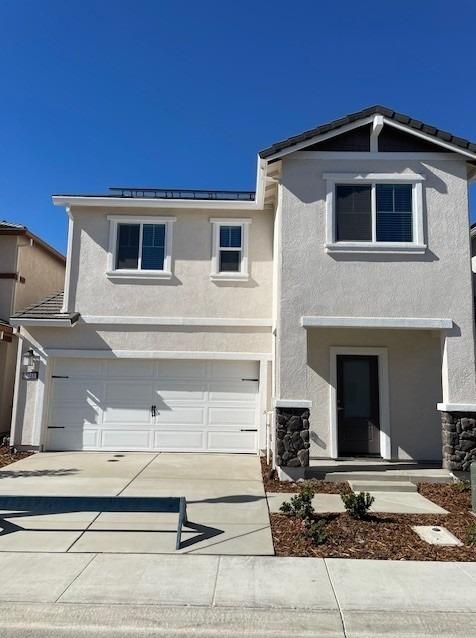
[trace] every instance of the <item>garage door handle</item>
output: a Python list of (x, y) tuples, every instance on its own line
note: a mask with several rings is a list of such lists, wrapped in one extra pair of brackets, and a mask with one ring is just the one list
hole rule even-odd
[(65, 429), (65, 426), (48, 426), (48, 429)]
[(157, 406), (153, 405), (151, 407), (151, 416), (154, 417), (155, 417), (157, 412), (156, 407)]
[(256, 427), (255, 429), (240, 429), (240, 432), (257, 432), (257, 431)]
[(240, 380), (244, 381), (257, 382), (259, 382), (259, 379), (257, 378), (243, 378)]

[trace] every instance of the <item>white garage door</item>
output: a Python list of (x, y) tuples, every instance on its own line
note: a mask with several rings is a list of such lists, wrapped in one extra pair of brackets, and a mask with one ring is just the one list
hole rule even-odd
[(50, 450), (140, 450), (253, 452), (257, 451), (258, 397), (258, 362), (236, 361), (142, 360), (57, 359), (53, 365), (46, 448)]

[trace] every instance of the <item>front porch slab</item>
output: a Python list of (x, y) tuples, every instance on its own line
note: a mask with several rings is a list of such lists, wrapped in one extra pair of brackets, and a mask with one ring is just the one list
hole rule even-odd
[[(377, 492), (372, 495), (376, 498), (370, 511), (376, 513), (409, 514), (445, 514), (448, 512), (419, 493), (400, 492)], [(341, 513), (345, 511), (345, 507), (339, 494), (316, 494), (313, 499), (312, 503), (317, 513)], [(296, 495), (296, 493), (267, 493), (269, 507), (270, 513), (279, 513), (279, 509), (284, 501), (289, 501), (291, 497)]]

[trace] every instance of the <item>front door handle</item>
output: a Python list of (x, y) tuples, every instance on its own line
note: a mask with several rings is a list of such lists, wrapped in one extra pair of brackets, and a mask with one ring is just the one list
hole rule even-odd
[(153, 405), (151, 407), (151, 416), (154, 417), (156, 416), (156, 411), (157, 413), (156, 407), (157, 406)]

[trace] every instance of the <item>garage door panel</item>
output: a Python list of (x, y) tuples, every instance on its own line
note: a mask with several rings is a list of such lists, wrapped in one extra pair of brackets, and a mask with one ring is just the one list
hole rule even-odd
[(254, 403), (257, 391), (257, 384), (253, 383), (240, 382), (238, 387), (236, 383), (228, 382), (212, 381), (209, 385), (209, 401), (223, 401), (227, 402), (231, 401), (235, 402), (244, 401)]
[(100, 405), (103, 399), (104, 391), (103, 385), (100, 381), (92, 388), (90, 381), (83, 380), (79, 381), (67, 380), (54, 380), (55, 389), (53, 401), (53, 406), (62, 406), (69, 405), (73, 407), (83, 405), (85, 401), (89, 404), (94, 405)]
[(107, 362), (106, 373), (109, 378), (116, 378), (137, 379), (141, 378), (150, 379), (155, 376), (155, 362), (152, 360), (116, 359)]
[(91, 378), (99, 378), (104, 377), (106, 361), (99, 359), (56, 359), (55, 361), (53, 374), (56, 376), (65, 376), (71, 379), (80, 377)]
[(156, 417), (156, 423), (158, 426), (165, 425), (180, 424), (185, 425), (189, 424), (204, 427), (205, 425), (206, 410), (203, 408), (189, 407), (177, 405), (175, 406), (169, 406), (168, 409), (160, 409)]
[(230, 451), (241, 452), (256, 449), (256, 433), (252, 432), (219, 432), (209, 431), (207, 444), (209, 450), (222, 451)]
[(248, 361), (219, 361), (211, 361), (210, 366), (209, 377), (212, 379), (229, 379), (240, 380), (243, 378), (249, 378), (258, 379), (258, 366), (256, 362)]
[(126, 430), (117, 428), (113, 429), (103, 430), (101, 438), (101, 447), (104, 449), (109, 449), (113, 450), (119, 448), (132, 450), (135, 449), (152, 449), (153, 434), (150, 430), (135, 428)]
[(161, 400), (165, 402), (169, 400), (204, 401), (206, 397), (206, 383), (201, 380), (174, 380), (160, 380), (156, 392)]
[(99, 447), (99, 431), (94, 429), (72, 428), (65, 428), (63, 429), (48, 429), (48, 435), (47, 446), (49, 450), (55, 451), (68, 450), (73, 450), (96, 449)]
[(58, 406), (52, 412), (50, 420), (50, 425), (58, 427), (66, 427), (79, 426), (91, 424), (96, 425), (100, 423), (101, 419), (100, 410), (91, 405), (86, 405), (80, 410), (71, 410), (70, 406), (66, 407)]
[(176, 378), (181, 380), (185, 378), (190, 379), (204, 379), (207, 375), (207, 369), (208, 363), (204, 361), (165, 360), (157, 361), (157, 374), (159, 379), (172, 379)]
[(154, 434), (154, 445), (155, 449), (175, 451), (179, 450), (190, 451), (198, 451), (206, 449), (204, 440), (205, 434), (203, 431), (198, 431), (183, 429), (167, 430), (156, 431)]
[(153, 388), (153, 384), (148, 382), (134, 382), (136, 383), (117, 381), (111, 381), (106, 384), (105, 399), (106, 406), (125, 405), (142, 406), (149, 409), (153, 402), (154, 393)]
[(218, 407), (209, 407), (209, 423), (211, 426), (220, 425), (224, 425), (253, 426), (256, 422), (256, 408), (234, 408), (234, 409)]
[[(47, 448), (52, 450), (83, 449), (129, 450), (218, 451), (256, 452), (257, 434), (240, 430), (256, 430), (258, 398), (258, 363), (252, 362), (161, 360), (63, 360), (55, 361), (54, 371), (68, 378), (53, 380), (50, 404), (49, 426), (57, 426), (48, 430)], [(156, 406), (157, 413), (153, 415), (152, 406)]]

